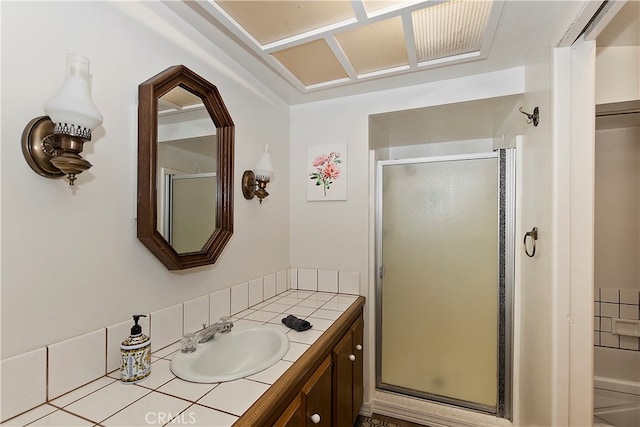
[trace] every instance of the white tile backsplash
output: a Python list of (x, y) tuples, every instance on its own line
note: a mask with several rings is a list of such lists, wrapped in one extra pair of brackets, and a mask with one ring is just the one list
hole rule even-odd
[(613, 322), (621, 319), (636, 321), (640, 319), (640, 292), (634, 289), (603, 288), (597, 287), (594, 292), (594, 346), (614, 348), (623, 351), (640, 351), (640, 338), (626, 335), (623, 331), (619, 331), (613, 326)]
[(323, 292), (327, 292), (338, 293), (338, 272), (330, 270), (317, 270), (317, 290)]
[[(106, 361), (107, 365), (106, 369), (107, 373), (120, 369), (121, 365), (121, 354), (120, 347), (122, 342), (130, 335), (132, 326), (134, 325), (133, 319), (130, 319), (107, 327), (107, 348)], [(142, 326), (144, 335), (149, 335), (149, 317), (141, 317), (138, 322)]]
[(298, 289), (303, 290), (314, 291), (318, 291), (318, 270), (312, 269), (298, 269)]
[(360, 295), (360, 272), (353, 272), (339, 271), (339, 292), (347, 294)]
[(281, 270), (276, 273), (276, 294), (279, 294), (286, 291), (288, 289), (287, 276), (287, 270)]
[(195, 332), (201, 329), (203, 324), (208, 325), (210, 318), (210, 302), (209, 295), (205, 295), (200, 297), (192, 299), (184, 303), (184, 319), (183, 332)]
[(96, 331), (57, 343), (48, 346), (48, 398), (52, 399), (92, 381), (106, 374), (106, 327)]
[(248, 308), (248, 283), (244, 283), (231, 287), (231, 315), (234, 315)]
[(264, 296), (263, 300), (266, 300), (276, 295), (276, 274), (271, 274), (264, 277)]
[(298, 269), (292, 268), (290, 269), (289, 270), (289, 284), (288, 288), (291, 289), (298, 289)]
[(619, 304), (611, 303), (603, 303), (605, 302), (601, 303), (601, 316), (616, 318), (619, 317)]
[(640, 303), (640, 292), (636, 290), (625, 289), (621, 289), (620, 292), (620, 303), (627, 304), (639, 305)]
[(601, 290), (600, 297), (602, 302), (614, 303), (618, 303), (619, 301), (619, 289), (615, 288), (601, 288)]
[(639, 306), (637, 305), (627, 305), (621, 304), (620, 307), (620, 318), (625, 319), (635, 320), (639, 320), (640, 318), (640, 313)]
[[(152, 351), (158, 350), (182, 338), (183, 332), (182, 328), (183, 322), (183, 304), (177, 304), (154, 312), (150, 313), (150, 329), (151, 347)], [(142, 333), (145, 333), (144, 328)]]
[(230, 309), (231, 305), (231, 288), (225, 288), (225, 289), (214, 292), (210, 294), (210, 317), (209, 324), (214, 323), (222, 317), (231, 315)]
[(46, 376), (47, 362), (47, 348), (41, 348), (4, 360), (0, 363), (1, 379), (1, 393), (2, 397), (0, 405), (2, 421), (15, 416), (46, 402), (47, 398)]
[[(119, 403), (139, 399), (152, 389), (160, 388), (166, 394), (193, 401), (193, 396), (180, 395), (180, 380), (174, 378), (168, 367), (170, 355), (180, 347), (178, 342), (184, 332), (194, 332), (202, 328), (202, 323), (213, 323), (221, 317), (241, 312), (251, 306), (261, 309), (262, 313), (253, 315), (236, 323), (240, 328), (269, 322), (289, 333), (290, 329), (281, 324), (280, 315), (308, 297), (309, 299), (294, 310), (302, 317), (322, 306), (333, 295), (313, 293), (319, 288), (326, 292), (359, 293), (359, 273), (291, 268), (152, 312), (139, 320), (144, 334), (150, 335), (154, 354), (152, 368), (153, 376), (137, 385), (123, 384), (117, 381), (120, 364), (120, 343), (129, 336), (134, 322), (128, 319), (105, 328), (2, 361), (2, 422), (14, 416), (8, 425), (25, 417), (17, 415), (29, 410), (30, 422), (41, 417), (44, 423), (59, 421), (64, 412), (43, 403), (55, 401), (58, 408), (71, 404), (74, 413), (96, 422), (104, 421), (100, 414), (113, 415)], [(319, 309), (319, 316), (314, 318), (318, 329), (309, 333), (291, 333), (299, 342), (292, 341), (292, 350), (284, 360), (293, 361), (331, 324), (333, 314)], [(192, 405), (207, 419), (228, 419), (230, 426), (237, 417), (208, 408), (204, 406)], [(250, 405), (252, 397), (243, 397), (237, 406)], [(205, 394), (216, 385), (205, 385), (197, 393)], [(49, 408), (39, 412), (33, 408)], [(91, 395), (87, 387), (94, 387)], [(43, 418), (51, 411), (51, 418)], [(75, 420), (69, 418), (70, 426)], [(257, 381), (250, 381), (253, 387)]]
[(248, 306), (251, 307), (263, 301), (264, 301), (264, 293), (263, 278), (260, 278), (249, 281), (248, 286)]

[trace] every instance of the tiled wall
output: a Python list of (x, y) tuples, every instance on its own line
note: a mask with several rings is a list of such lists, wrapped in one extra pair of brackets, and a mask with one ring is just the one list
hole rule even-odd
[(612, 288), (596, 288), (594, 294), (594, 344), (597, 346), (636, 351), (640, 351), (640, 337), (615, 334), (612, 328), (615, 319), (623, 319), (637, 321), (640, 319), (640, 292), (635, 290)]
[[(132, 318), (119, 323), (39, 349), (4, 360), (0, 363), (2, 387), (1, 422), (51, 400), (118, 369), (120, 365), (120, 342), (130, 334)], [(223, 316), (233, 315), (289, 289), (299, 289), (359, 295), (359, 273), (338, 271), (307, 269), (290, 269), (281, 271), (155, 311), (140, 319), (144, 334), (151, 335), (152, 351), (156, 351), (179, 340), (184, 333), (200, 330), (203, 324), (211, 324)]]

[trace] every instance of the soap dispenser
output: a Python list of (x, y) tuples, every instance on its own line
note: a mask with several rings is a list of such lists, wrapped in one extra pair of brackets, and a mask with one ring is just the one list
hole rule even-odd
[(144, 315), (133, 315), (134, 324), (131, 330), (131, 335), (121, 343), (121, 370), (120, 368), (121, 381), (128, 383), (134, 383), (140, 381), (149, 376), (151, 368), (151, 350), (150, 346), (151, 342), (150, 338), (142, 333), (142, 328), (138, 323), (140, 317), (147, 317)]

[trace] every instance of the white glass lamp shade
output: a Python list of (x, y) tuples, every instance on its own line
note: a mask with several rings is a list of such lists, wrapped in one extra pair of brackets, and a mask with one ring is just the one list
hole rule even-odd
[(55, 133), (60, 133), (72, 136), (78, 136), (88, 140), (91, 140), (91, 132), (94, 128), (102, 123), (103, 117), (92, 101), (90, 90), (89, 60), (79, 55), (69, 54), (67, 60), (66, 76), (61, 88), (55, 96), (44, 104), (44, 109), (55, 125)]
[(258, 161), (253, 171), (257, 179), (255, 180), (269, 182), (273, 174), (273, 168), (268, 150), (268, 144), (265, 144), (265, 149)]

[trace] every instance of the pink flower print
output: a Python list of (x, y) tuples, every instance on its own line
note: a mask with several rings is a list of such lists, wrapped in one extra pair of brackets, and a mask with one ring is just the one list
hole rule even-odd
[(328, 162), (325, 166), (323, 170), (323, 175), (325, 178), (334, 179), (338, 178), (340, 175), (340, 170), (336, 163), (332, 162)]
[(342, 161), (340, 158), (340, 153), (335, 152), (331, 152), (328, 154), (323, 154), (317, 157), (311, 162), (316, 171), (309, 174), (310, 179), (315, 181), (317, 186), (322, 186), (325, 196), (331, 185), (335, 179), (339, 178), (341, 172), (339, 166)]
[(316, 167), (320, 166), (329, 161), (329, 155), (323, 154), (317, 157), (316, 157), (312, 163), (313, 166)]

